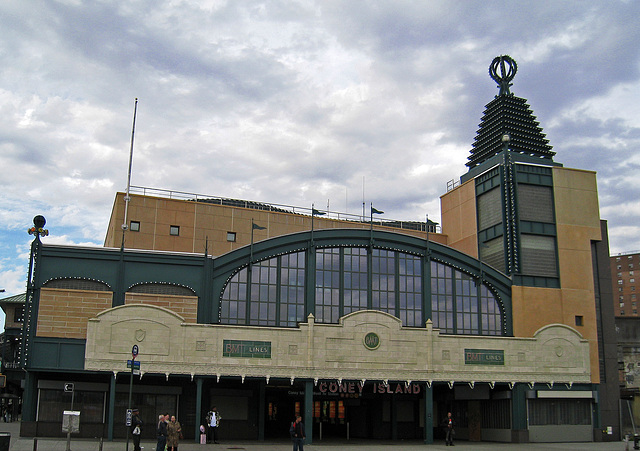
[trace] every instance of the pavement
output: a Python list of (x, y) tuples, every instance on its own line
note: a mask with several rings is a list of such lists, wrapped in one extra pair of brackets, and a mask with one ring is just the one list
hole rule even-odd
[[(455, 448), (445, 447), (444, 441), (440, 440), (433, 444), (427, 445), (420, 441), (383, 441), (359, 440), (345, 440), (317, 441), (304, 447), (308, 451), (348, 451), (380, 451), (396, 451), (438, 450), (505, 451), (509, 450), (542, 451), (577, 450), (582, 451), (630, 451), (634, 449), (632, 442), (626, 443), (622, 441), (593, 443), (533, 443), (523, 444), (488, 442), (475, 442), (459, 441), (455, 443)], [(35, 438), (19, 437), (19, 421), (10, 423), (0, 423), (0, 451), (67, 451), (67, 439)], [(180, 442), (179, 451), (292, 451), (292, 443), (288, 440), (268, 440), (263, 442), (249, 441), (233, 441), (203, 445), (188, 441)], [(126, 451), (126, 441), (118, 440), (101, 442), (97, 439), (82, 439), (72, 438), (69, 444), (69, 451)], [(155, 442), (142, 440), (143, 451), (155, 451)], [(7, 432), (11, 434), (9, 450), (6, 450), (6, 436)], [(130, 441), (128, 451), (133, 451), (133, 445)]]

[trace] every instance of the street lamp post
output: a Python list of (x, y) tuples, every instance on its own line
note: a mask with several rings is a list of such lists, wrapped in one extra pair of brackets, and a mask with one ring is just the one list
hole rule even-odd
[(34, 226), (28, 229), (28, 234), (36, 236), (31, 245), (28, 275), (23, 328), (23, 333), (22, 350), (20, 358), (21, 362), (21, 367), (25, 368), (27, 364), (27, 357), (29, 350), (29, 346), (31, 329), (32, 305), (35, 288), (35, 274), (36, 264), (39, 257), (42, 243), (39, 236), (48, 236), (49, 232), (44, 227), (46, 223), (46, 219), (41, 215), (36, 215), (33, 220)]
[(139, 350), (138, 345), (133, 345), (132, 350), (131, 369), (129, 389), (128, 403), (127, 418), (127, 430), (126, 451), (130, 450), (129, 449), (130, 426), (129, 422), (130, 416), (132, 412), (132, 395), (133, 381), (135, 365), (135, 360), (138, 354)]

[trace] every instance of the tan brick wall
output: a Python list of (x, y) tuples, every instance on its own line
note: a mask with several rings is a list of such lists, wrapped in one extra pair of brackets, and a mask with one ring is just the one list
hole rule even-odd
[(125, 298), (125, 305), (138, 304), (146, 304), (161, 307), (169, 310), (183, 317), (186, 323), (197, 323), (197, 312), (198, 298), (195, 296), (190, 297), (184, 296), (147, 294), (137, 293), (126, 293)]
[(112, 307), (112, 292), (41, 288), (40, 296), (36, 336), (43, 337), (86, 339), (87, 319), (96, 317), (98, 313)]
[(474, 180), (470, 180), (448, 192), (440, 197), (441, 204), (442, 226), (442, 231), (448, 240), (447, 245), (476, 258), (477, 256), (476, 212), (475, 189), (475, 184)]
[[(140, 232), (126, 232), (125, 241), (125, 248), (198, 253), (203, 253), (206, 245), (209, 255), (218, 256), (250, 244), (252, 228), (251, 221), (267, 229), (253, 231), (254, 243), (283, 235), (311, 230), (311, 216), (194, 202), (178, 199), (169, 199), (132, 194), (128, 212), (128, 221), (140, 221)], [(124, 214), (124, 194), (117, 192), (105, 241), (106, 247), (120, 247), (122, 236), (121, 226)], [(347, 228), (370, 229), (370, 224), (315, 216), (314, 221), (314, 230)], [(374, 229), (400, 233), (426, 239), (426, 232), (394, 228), (374, 225)], [(442, 234), (429, 233), (429, 239), (442, 244), (447, 244), (447, 237)], [(180, 236), (169, 236), (169, 228), (172, 224), (180, 227)], [(235, 232), (236, 242), (227, 242), (227, 232)]]

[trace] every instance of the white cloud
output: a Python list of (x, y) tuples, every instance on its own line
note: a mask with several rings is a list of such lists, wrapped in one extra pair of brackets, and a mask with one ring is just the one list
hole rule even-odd
[[(139, 98), (131, 183), (137, 185), (309, 207), (313, 203), (360, 215), (364, 189), (365, 202), (374, 202), (396, 219), (422, 220), (425, 214), (438, 221), (440, 197), (448, 182), (466, 172), (465, 164), (485, 105), (498, 91), (486, 71), (493, 57), (507, 52), (520, 64), (512, 92), (528, 99), (558, 154), (555, 160), (570, 166), (598, 171), (602, 212), (609, 220), (612, 250), (621, 251), (634, 246), (630, 234), (617, 232), (640, 217), (631, 200), (640, 196), (637, 178), (639, 97), (638, 3), (586, 1), (580, 9), (566, 2), (377, 2), (360, 4), (328, 1), (244, 2), (213, 1), (195, 2), (158, 1), (147, 10), (142, 3), (4, 2), (0, 7), (0, 21), (5, 31), (0, 38), (0, 115), (0, 166), (4, 169), (0, 184), (0, 233), (27, 229), (36, 213), (47, 217), (51, 243), (102, 243), (115, 192), (126, 186), (134, 98)], [(0, 258), (22, 259), (15, 250), (2, 248)], [(619, 193), (622, 185), (630, 190), (626, 199)]]

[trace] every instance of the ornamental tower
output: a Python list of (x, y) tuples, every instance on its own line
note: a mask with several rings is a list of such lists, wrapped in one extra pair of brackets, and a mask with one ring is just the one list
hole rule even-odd
[(460, 178), (462, 183), (474, 179), (475, 187), (478, 254), (481, 260), (510, 276), (516, 285), (547, 287), (559, 287), (556, 220), (552, 168), (563, 166), (553, 161), (554, 152), (526, 100), (510, 92), (511, 83), (517, 71), (517, 63), (507, 55), (494, 58), (489, 68), (490, 77), (498, 83), (499, 93), (486, 107), (466, 164), (470, 170)]

